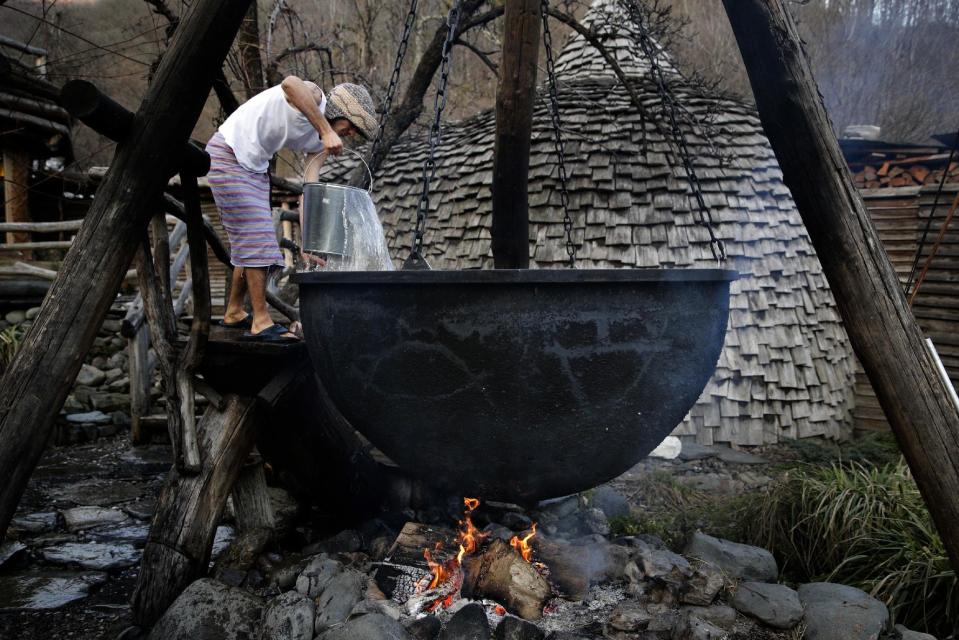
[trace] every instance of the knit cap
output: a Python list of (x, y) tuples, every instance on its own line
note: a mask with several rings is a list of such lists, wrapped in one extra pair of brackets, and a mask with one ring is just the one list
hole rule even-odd
[(378, 127), (375, 109), (372, 99), (366, 88), (360, 85), (348, 83), (336, 85), (329, 93), (325, 113), (327, 120), (331, 121), (337, 118), (347, 118), (363, 137), (369, 139), (375, 136)]

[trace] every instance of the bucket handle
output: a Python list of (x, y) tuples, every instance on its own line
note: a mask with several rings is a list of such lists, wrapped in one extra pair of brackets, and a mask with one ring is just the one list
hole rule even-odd
[[(344, 147), (343, 150), (353, 154), (357, 157), (367, 170), (369, 177), (369, 187), (367, 190), (368, 193), (372, 193), (373, 187), (373, 175), (369, 166), (361, 154), (351, 149)], [(324, 151), (314, 155), (314, 156), (307, 164), (303, 172), (304, 179), (313, 163), (324, 154), (329, 152)]]

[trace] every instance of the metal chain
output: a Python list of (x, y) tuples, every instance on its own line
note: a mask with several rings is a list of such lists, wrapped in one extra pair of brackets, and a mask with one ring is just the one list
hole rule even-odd
[(686, 135), (678, 121), (679, 106), (666, 82), (664, 73), (658, 59), (659, 53), (658, 48), (646, 24), (642, 10), (632, 2), (625, 2), (627, 9), (639, 29), (639, 41), (645, 55), (649, 61), (652, 77), (656, 83), (663, 111), (669, 120), (672, 137), (679, 148), (682, 164), (697, 204), (698, 209), (699, 223), (707, 229), (710, 240), (710, 248), (714, 259), (721, 262), (727, 257), (724, 245), (715, 234), (711, 212), (704, 198), (702, 187), (692, 161), (692, 156), (689, 150)]
[(564, 227), (566, 238), (566, 249), (568, 257), (568, 268), (576, 268), (576, 247), (573, 241), (573, 222), (569, 212), (568, 178), (566, 169), (564, 140), (562, 136), (557, 89), (554, 64), (554, 57), (551, 34), (549, 29), (547, 13), (549, 6), (548, 0), (541, 0), (541, 13), (544, 45), (546, 54), (546, 67), (548, 78), (548, 93), (551, 119), (554, 135), (554, 145), (558, 160), (558, 170), (560, 182), (560, 194), (564, 215)]
[(443, 46), (440, 76), (434, 101), (434, 118), (429, 132), (428, 145), (428, 155), (423, 165), (422, 176), (422, 190), (418, 207), (416, 224), (408, 263), (423, 262), (422, 247), (426, 221), (429, 208), (430, 183), (435, 174), (435, 150), (440, 140), (440, 131), (441, 117), (447, 101), (447, 86), (450, 71), (453, 45), (457, 35), (460, 13), (461, 0), (455, 0), (447, 16), (448, 32)]
[(383, 108), (378, 125), (377, 132), (372, 143), (369, 158), (369, 163), (371, 167), (382, 140), (386, 122), (389, 116), (398, 85), (401, 70), (405, 57), (416, 16), (418, 4), (418, 0), (411, 0), (411, 4), (407, 15), (401, 40), (397, 52), (393, 70), (389, 83)]

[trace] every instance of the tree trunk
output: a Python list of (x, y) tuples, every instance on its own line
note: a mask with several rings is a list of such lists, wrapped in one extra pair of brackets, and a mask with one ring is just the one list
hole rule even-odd
[(126, 140), (118, 146), (116, 155), (79, 233), (22, 347), (0, 382), (0, 469), (4, 470), (5, 480), (0, 486), (0, 538), (4, 534), (23, 491), (49, 437), (57, 415), (119, 287), (169, 175), (175, 170), (183, 149), (248, 5), (247, 0), (205, 0), (195, 3), (179, 27), (138, 112)]
[(871, 382), (943, 540), (954, 568), (959, 569), (959, 414), (929, 358), (920, 331), (908, 307), (902, 288), (849, 172), (837, 142), (794, 23), (781, 0), (723, 0), (751, 81), (762, 123), (828, 279), (852, 344)]
[[(258, 10), (257, 3), (252, 3), (240, 26), (237, 38), (237, 46), (244, 76), (243, 81), (247, 100), (251, 98), (266, 88), (262, 61), (260, 51), (260, 41), (258, 23)], [(230, 111), (222, 99), (221, 104), (225, 111)]]
[[(14, 146), (7, 146), (3, 151), (3, 168), (5, 221), (9, 223), (24, 223), (30, 221), (28, 206), (28, 187), (30, 158), (27, 152)], [(29, 233), (23, 232), (8, 232), (5, 239), (8, 244), (30, 242), (31, 238)], [(28, 259), (32, 256), (29, 251), (25, 251), (24, 257)]]
[(496, 125), (492, 187), (492, 249), (495, 268), (526, 269), (529, 265), (528, 175), (533, 106), (536, 96), (536, 80), (541, 31), (541, 2), (537, 0), (507, 0), (504, 23), (504, 40), (496, 107)]

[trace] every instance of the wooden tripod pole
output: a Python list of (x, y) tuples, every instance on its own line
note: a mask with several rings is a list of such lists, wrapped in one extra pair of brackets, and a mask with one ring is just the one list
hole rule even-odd
[(536, 78), (541, 32), (541, 0), (507, 0), (505, 9), (503, 50), (496, 104), (496, 120), (492, 188), (492, 249), (495, 268), (529, 268), (529, 237), (528, 182), (533, 107), (536, 95)]
[(181, 150), (194, 126), (248, 6), (250, 0), (200, 0), (193, 3), (165, 53), (125, 140), (119, 144), (115, 157), (65, 261), (19, 351), (0, 382), (0, 466), (5, 480), (0, 484), (0, 536), (2, 540), (23, 491), (48, 439), (57, 415), (119, 287), (169, 176), (176, 170)]
[(893, 430), (949, 554), (953, 567), (959, 570), (959, 415), (930, 359), (899, 282), (860, 195), (854, 185), (829, 120), (794, 23), (781, 0), (723, 0), (744, 59), (762, 123), (831, 286), (848, 335)]

